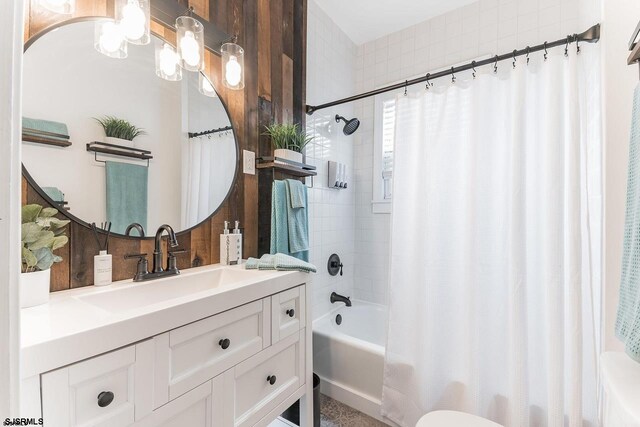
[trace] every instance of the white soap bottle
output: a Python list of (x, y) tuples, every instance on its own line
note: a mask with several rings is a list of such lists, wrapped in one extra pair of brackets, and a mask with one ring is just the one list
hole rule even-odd
[(108, 254), (106, 250), (100, 250), (98, 255), (94, 255), (94, 286), (99, 286), (110, 285), (112, 282), (112, 255)]
[(241, 233), (240, 232), (239, 226), (239, 222), (237, 219), (235, 222), (235, 226), (233, 230), (234, 242), (236, 249), (236, 259), (238, 264), (241, 264), (243, 259), (242, 252), (242, 243), (243, 237)]

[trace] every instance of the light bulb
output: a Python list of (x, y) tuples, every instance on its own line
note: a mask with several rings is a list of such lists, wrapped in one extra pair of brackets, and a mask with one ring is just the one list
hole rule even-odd
[(145, 34), (146, 26), (146, 20), (144, 12), (137, 0), (129, 0), (122, 10), (122, 18), (121, 23), (125, 36), (130, 40), (138, 40)]
[(204, 78), (202, 80), (202, 89), (207, 93), (215, 92), (214, 91), (214, 89), (212, 85), (209, 81), (208, 79)]
[(177, 55), (171, 47), (166, 43), (160, 53), (160, 68), (165, 75), (169, 76), (173, 76), (176, 72), (176, 68), (178, 61)]
[(119, 50), (123, 41), (123, 35), (120, 26), (112, 22), (106, 22), (102, 27), (102, 32), (99, 39), (100, 48), (106, 52), (113, 53)]
[(180, 47), (182, 58), (189, 66), (193, 67), (197, 66), (200, 61), (199, 45), (195, 38), (193, 31), (186, 31), (183, 38), (180, 41)]
[(225, 78), (230, 86), (236, 86), (240, 83), (241, 79), (242, 69), (235, 56), (230, 56), (229, 60), (226, 65), (225, 74)]

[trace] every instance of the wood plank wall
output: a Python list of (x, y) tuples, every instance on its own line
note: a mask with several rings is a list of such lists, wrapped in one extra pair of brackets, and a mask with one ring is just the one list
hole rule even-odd
[[(207, 72), (228, 108), (240, 148), (256, 152), (257, 156), (272, 155), (272, 147), (263, 134), (263, 126), (272, 122), (294, 122), (304, 126), (306, 58), (306, 0), (189, 0), (197, 14), (207, 18), (229, 34), (238, 34), (238, 42), (245, 50), (245, 88), (242, 92), (225, 90), (221, 84), (220, 57), (210, 53), (207, 58)], [(178, 234), (179, 249), (188, 249), (187, 253), (178, 256), (178, 268), (183, 269), (219, 262), (219, 236), (225, 220), (240, 220), (244, 235), (244, 257), (259, 256), (258, 234), (268, 234), (268, 230), (259, 231), (259, 198), (267, 196), (264, 192), (270, 193), (271, 182), (259, 183), (259, 179), (270, 181), (274, 176), (262, 175), (245, 175), (240, 172), (228, 199), (213, 217), (191, 231)], [(68, 232), (70, 244), (58, 251), (65, 261), (52, 267), (51, 291), (55, 291), (91, 285), (93, 281), (93, 257), (97, 250), (90, 230), (79, 223), (71, 223)], [(26, 0), (25, 41), (54, 25), (71, 18), (90, 16), (114, 16), (114, 0), (77, 0), (75, 16), (65, 17), (49, 13), (38, 7), (36, 0)], [(126, 253), (153, 253), (153, 239), (111, 237), (109, 247), (113, 257), (113, 281), (131, 278), (135, 274), (136, 262), (122, 260)], [(47, 204), (23, 177), (22, 203)], [(152, 31), (170, 40), (175, 39), (175, 33), (153, 22)], [(263, 225), (268, 226), (268, 221), (262, 221)]]

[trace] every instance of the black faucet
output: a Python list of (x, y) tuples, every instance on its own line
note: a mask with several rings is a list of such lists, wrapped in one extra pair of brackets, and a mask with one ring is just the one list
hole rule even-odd
[(158, 229), (155, 235), (155, 248), (153, 254), (153, 266), (152, 273), (159, 273), (164, 271), (162, 266), (163, 254), (161, 248), (161, 240), (163, 232), (166, 231), (169, 237), (169, 243), (170, 247), (174, 247), (178, 246), (178, 242), (174, 231), (171, 226), (163, 223)]
[(351, 303), (350, 297), (346, 297), (338, 294), (336, 292), (332, 292), (331, 297), (330, 295), (330, 300), (332, 304), (337, 302), (341, 302), (345, 303), (347, 307), (351, 307), (352, 305), (352, 301)]
[(141, 224), (137, 223), (133, 223), (126, 227), (125, 234), (126, 236), (130, 236), (130, 231), (131, 233), (132, 229), (136, 229), (138, 232), (139, 237), (145, 238), (145, 232), (144, 228)]

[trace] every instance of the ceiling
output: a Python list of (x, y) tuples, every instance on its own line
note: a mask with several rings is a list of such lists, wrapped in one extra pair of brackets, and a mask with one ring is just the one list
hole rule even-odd
[(473, 2), (477, 0), (315, 0), (322, 10), (358, 45), (411, 26)]

